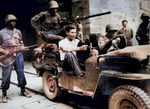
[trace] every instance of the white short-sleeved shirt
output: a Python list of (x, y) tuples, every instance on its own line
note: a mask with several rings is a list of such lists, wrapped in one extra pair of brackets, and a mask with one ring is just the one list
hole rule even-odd
[[(70, 48), (68, 47), (72, 48), (73, 47), (77, 47), (77, 46), (79, 42), (79, 40), (77, 39), (73, 39), (75, 40), (70, 41), (66, 38), (64, 39), (59, 42), (59, 46), (60, 57), (61, 61), (64, 60), (64, 59), (66, 52), (63, 52), (60, 48), (61, 46), (62, 48), (65, 47)], [(75, 54), (76, 56), (76, 52), (72, 52)]]

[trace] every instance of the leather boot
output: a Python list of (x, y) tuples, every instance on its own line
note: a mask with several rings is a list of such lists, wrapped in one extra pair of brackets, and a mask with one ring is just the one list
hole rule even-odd
[(8, 102), (7, 95), (7, 91), (6, 90), (2, 90), (2, 100), (1, 98), (2, 103), (7, 103)]
[(27, 92), (26, 93), (25, 88), (21, 88), (21, 95), (26, 97), (29, 98), (32, 96)]

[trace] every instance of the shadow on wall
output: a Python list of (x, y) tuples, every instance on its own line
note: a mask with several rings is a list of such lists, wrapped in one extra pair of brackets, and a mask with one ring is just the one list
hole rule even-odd
[[(5, 20), (4, 20), (6, 15), (10, 14), (14, 14), (18, 19), (16, 26), (16, 28), (20, 30), (22, 32), (23, 40), (25, 46), (30, 46), (36, 44), (36, 34), (35, 30), (31, 25), (31, 18), (42, 11), (46, 11), (48, 8), (48, 3), (50, 0), (17, 0), (1, 0), (0, 7), (0, 29), (3, 29), (5, 26)], [(61, 8), (66, 7), (62, 10), (65, 12), (68, 12), (65, 10), (69, 8), (66, 8), (72, 5), (68, 4), (71, 1), (69, 0), (57, 0)], [(24, 59), (29, 61), (32, 60), (33, 56), (33, 48), (32, 48), (28, 51), (23, 52), (24, 54)], [(62, 2), (66, 2), (64, 3), (60, 3), (60, 1)], [(62, 6), (65, 4), (67, 6)], [(59, 10), (60, 12), (60, 9)]]
[[(31, 2), (27, 0), (26, 1), (24, 0), (4, 0), (6, 1), (1, 1), (0, 6), (0, 29), (3, 29), (5, 26), (5, 20), (4, 20), (6, 15), (10, 14), (14, 14), (17, 18), (18, 20), (16, 26), (16, 28), (20, 30), (22, 32), (23, 40), (25, 46), (28, 46), (36, 44), (36, 36), (35, 38), (36, 34), (35, 31), (31, 25), (30, 23), (31, 17), (35, 14), (36, 10), (35, 11), (36, 3), (33, 1)], [(33, 52), (31, 48), (25, 55), (24, 53), (25, 60), (30, 57), (31, 60), (32, 55), (31, 53)]]

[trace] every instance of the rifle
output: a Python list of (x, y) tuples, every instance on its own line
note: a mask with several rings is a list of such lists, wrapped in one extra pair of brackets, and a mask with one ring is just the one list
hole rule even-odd
[(108, 14), (112, 14), (111, 13), (110, 11), (102, 13), (101, 13), (88, 16), (80, 17), (77, 16), (70, 19), (68, 18), (62, 18), (60, 24), (63, 25), (71, 24), (77, 21), (77, 22), (91, 18), (104, 15)]
[(4, 67), (6, 67), (12, 64), (16, 59), (19, 55), (20, 53), (20, 51), (25, 51), (29, 50), (29, 48), (36, 46), (38, 45), (36, 44), (31, 46), (25, 47), (24, 48), (26, 49), (22, 50), (23, 49), (19, 46), (14, 45), (6, 46), (4, 49), (4, 50), (9, 51), (10, 55), (5, 56), (3, 53), (0, 53), (0, 65)]

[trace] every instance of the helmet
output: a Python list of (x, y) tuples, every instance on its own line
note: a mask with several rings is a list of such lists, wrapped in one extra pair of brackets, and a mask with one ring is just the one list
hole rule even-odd
[(48, 8), (58, 8), (59, 7), (57, 2), (55, 1), (50, 1), (49, 3), (50, 7)]
[(150, 16), (147, 12), (144, 12), (143, 14), (142, 12), (141, 19), (144, 17), (150, 18)]
[(111, 31), (117, 31), (117, 28), (112, 24), (108, 24), (106, 27), (106, 32)]
[(5, 24), (9, 21), (14, 20), (18, 20), (14, 15), (10, 14), (6, 16), (5, 19)]

